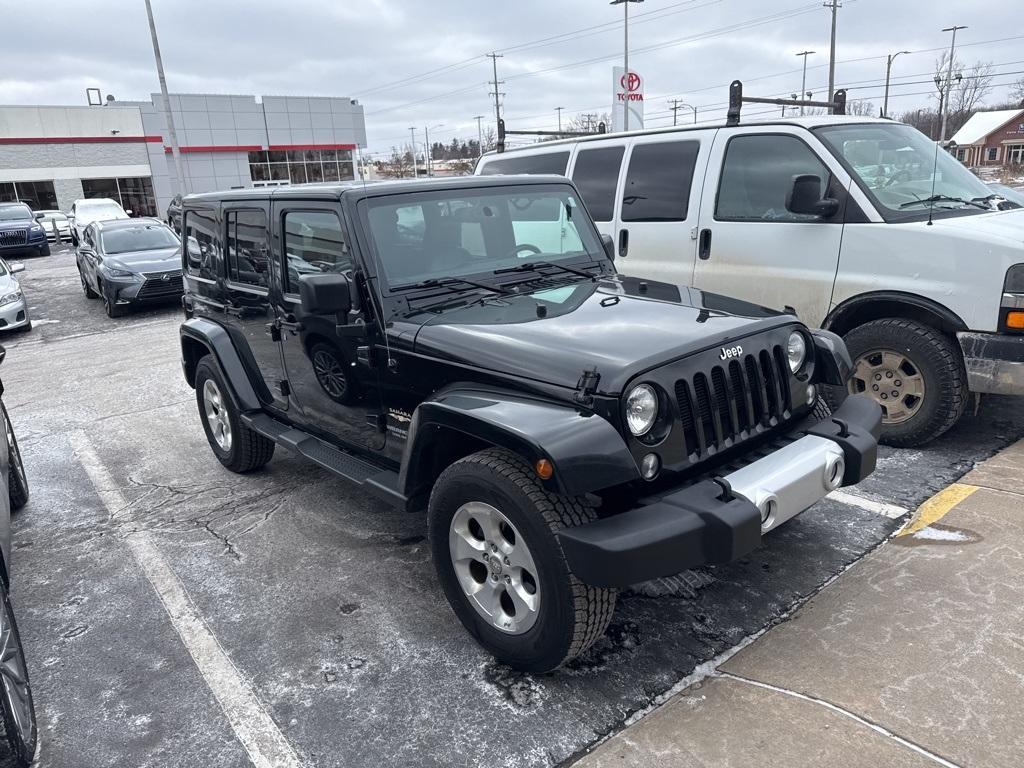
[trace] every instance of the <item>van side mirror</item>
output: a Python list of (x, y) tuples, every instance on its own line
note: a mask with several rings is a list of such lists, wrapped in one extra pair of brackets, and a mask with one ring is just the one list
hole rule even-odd
[(839, 211), (839, 201), (833, 198), (822, 198), (822, 181), (819, 176), (811, 174), (802, 174), (793, 176), (792, 186), (787, 194), (785, 204), (788, 211), (795, 214), (816, 216), (822, 218), (829, 218)]
[(346, 275), (326, 273), (322, 274), (307, 274), (299, 277), (299, 289), (301, 305), (303, 311), (310, 314), (347, 315), (352, 306), (350, 283)]
[(615, 259), (615, 246), (613, 238), (607, 234), (601, 234), (600, 237), (605, 253), (609, 260), (614, 261)]

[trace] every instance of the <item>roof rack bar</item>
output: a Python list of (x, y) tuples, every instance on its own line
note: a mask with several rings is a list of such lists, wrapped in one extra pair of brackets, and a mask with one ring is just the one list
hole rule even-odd
[[(497, 124), (498, 132), (496, 150), (499, 154), (505, 151), (505, 136), (512, 135), (551, 136), (562, 138), (569, 138), (579, 136), (587, 136), (594, 135), (596, 132), (580, 131), (546, 131), (538, 130), (534, 131), (518, 130), (506, 130), (504, 119), (499, 119)], [(597, 134), (602, 134), (606, 133), (606, 125), (603, 121), (597, 124)]]
[(847, 94), (844, 89), (836, 90), (832, 102), (796, 99), (786, 99), (751, 97), (743, 96), (743, 86), (741, 81), (735, 79), (730, 85), (727, 119), (727, 126), (738, 126), (743, 103), (752, 103), (769, 104), (781, 106), (812, 107), (821, 107), (830, 110), (831, 114), (846, 115)]

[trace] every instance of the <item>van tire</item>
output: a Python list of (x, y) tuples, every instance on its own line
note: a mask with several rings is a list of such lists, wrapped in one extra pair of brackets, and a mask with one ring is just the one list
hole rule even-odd
[[(924, 382), (924, 394), (916, 411), (907, 419), (898, 423), (888, 423), (887, 416), (883, 418), (881, 441), (891, 446), (902, 447), (920, 446), (940, 436), (952, 427), (964, 412), (968, 398), (966, 373), (960, 351), (951, 338), (933, 327), (911, 320), (900, 318), (885, 318), (866, 323), (848, 332), (844, 337), (856, 372), (858, 361), (875, 352), (892, 352), (906, 359)], [(875, 396), (864, 388), (864, 382), (853, 378), (849, 384), (849, 392)], [(884, 409), (886, 402), (879, 400)]]

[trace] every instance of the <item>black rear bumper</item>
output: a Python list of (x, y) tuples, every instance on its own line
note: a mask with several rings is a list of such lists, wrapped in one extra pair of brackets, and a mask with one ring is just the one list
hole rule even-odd
[[(745, 555), (761, 544), (762, 517), (757, 507), (745, 498), (732, 495), (716, 480), (705, 480), (645, 503), (629, 511), (576, 527), (565, 529), (558, 534), (563, 551), (572, 570), (582, 581), (596, 586), (621, 587), (703, 565), (727, 563)], [(850, 396), (830, 419), (812, 425), (802, 424), (794, 436), (809, 434), (834, 441), (841, 449), (846, 460), (842, 486), (857, 484), (874, 470), (881, 423), (881, 410), (875, 402), (863, 396)]]

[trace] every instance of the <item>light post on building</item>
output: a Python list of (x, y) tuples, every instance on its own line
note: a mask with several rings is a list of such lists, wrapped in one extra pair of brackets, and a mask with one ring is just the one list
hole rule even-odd
[(893, 63), (898, 56), (904, 54), (909, 54), (911, 51), (901, 51), (887, 56), (887, 62), (883, 104), (882, 113), (882, 117), (887, 118), (889, 114), (887, 110), (889, 97), (891, 71)]
[(624, 87), (626, 98), (623, 105), (623, 127), (624, 131), (628, 131), (629, 125), (629, 104), (628, 100), (629, 88), (629, 51), (628, 28), (628, 8), (631, 3), (641, 3), (645, 0), (611, 0), (610, 5), (623, 5), (624, 9), (624, 73), (625, 83)]

